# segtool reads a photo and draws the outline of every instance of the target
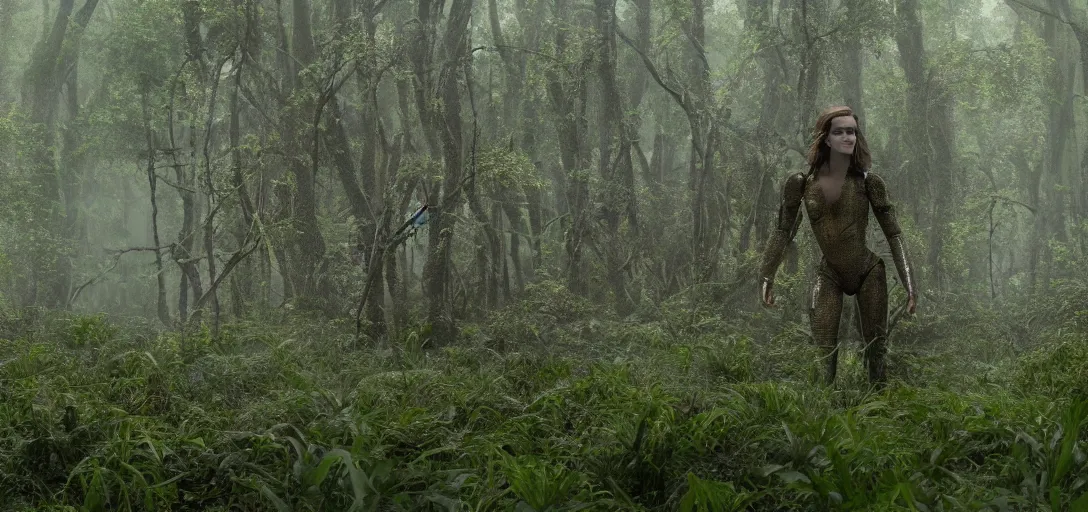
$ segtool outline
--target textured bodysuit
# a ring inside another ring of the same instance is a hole
[[[865,356],[870,382],[882,382],[885,378],[884,356],[886,348],[888,299],[884,261],[866,246],[866,236],[870,206],[890,246],[893,260],[901,282],[905,287],[909,297],[915,296],[915,284],[905,251],[903,236],[888,196],[885,183],[877,174],[851,169],[846,176],[839,198],[831,204],[826,200],[817,180],[817,174],[796,173],[788,177],[784,185],[777,224],[765,250],[760,272],[763,281],[772,283],[783,256],[786,245],[793,239],[800,221],[799,208],[804,204],[815,238],[823,256],[812,292],[810,315],[812,332],[816,342],[825,352],[828,384],[835,380],[838,356],[838,332],[844,294],[857,297],[862,332],[865,342]]]

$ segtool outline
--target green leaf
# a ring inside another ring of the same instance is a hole
[[[306,484],[310,486],[319,487],[327,476],[330,470],[335,463],[342,460],[339,455],[331,454],[326,454],[318,465],[306,473]]]
[[[1070,504],[1069,512],[1088,512],[1088,491],[1079,497]]]
[[[810,479],[805,475],[797,471],[783,471],[776,474],[787,484],[792,484],[796,482],[802,482],[808,484],[812,483]]]
[[[259,490],[262,496],[263,496],[272,502],[278,512],[293,512],[293,509],[283,500],[274,493],[267,485],[262,483],[260,486]]]

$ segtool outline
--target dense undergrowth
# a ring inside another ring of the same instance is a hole
[[[1014,314],[968,305],[901,323],[890,357],[892,384],[878,393],[866,387],[856,347],[846,347],[839,383],[831,389],[819,385],[815,352],[805,338],[805,325],[768,321],[766,312],[727,318],[720,310],[665,306],[635,322],[620,322],[547,284],[539,284],[520,302],[463,328],[463,339],[438,347],[427,346],[425,331],[408,331],[386,345],[358,346],[346,327],[287,319],[255,319],[226,325],[216,341],[207,332],[163,333],[126,319],[8,311],[0,327],[0,506],[5,510],[829,510],[1088,510],[1088,422],[1088,343],[1081,316],[1028,332]]]

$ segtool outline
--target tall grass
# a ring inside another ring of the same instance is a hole
[[[979,311],[974,328],[962,319],[942,320],[959,328],[915,322],[901,329],[891,357],[892,384],[879,392],[867,388],[855,347],[847,347],[839,384],[830,388],[819,385],[817,355],[806,339],[804,326],[730,318],[719,313],[663,307],[636,323],[620,322],[553,287],[536,286],[524,300],[463,329],[463,338],[440,349],[421,347],[424,331],[410,331],[381,346],[357,347],[348,330],[294,319],[280,323],[237,322],[226,326],[216,341],[205,331],[166,334],[129,320],[10,311],[0,327],[0,508],[6,510],[457,510],[1088,510],[1088,383],[1088,336],[1074,328],[1053,329],[1026,340],[1009,340]]]

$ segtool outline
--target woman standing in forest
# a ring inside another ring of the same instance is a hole
[[[881,384],[885,381],[885,365],[888,301],[885,264],[865,243],[870,205],[891,249],[891,254],[901,282],[907,290],[909,314],[914,314],[917,293],[912,270],[907,258],[904,241],[884,180],[870,171],[871,157],[865,138],[858,129],[858,118],[848,106],[827,108],[820,116],[814,128],[814,137],[807,155],[809,171],[792,174],[785,181],[776,227],[766,247],[760,271],[762,298],[765,305],[774,306],[773,282],[786,246],[793,238],[799,224],[799,209],[803,201],[817,243],[823,255],[812,292],[810,312],[811,331],[826,360],[826,380],[829,385],[835,381],[838,358],[838,332],[844,294],[856,297],[865,345],[864,352],[870,383]]]

